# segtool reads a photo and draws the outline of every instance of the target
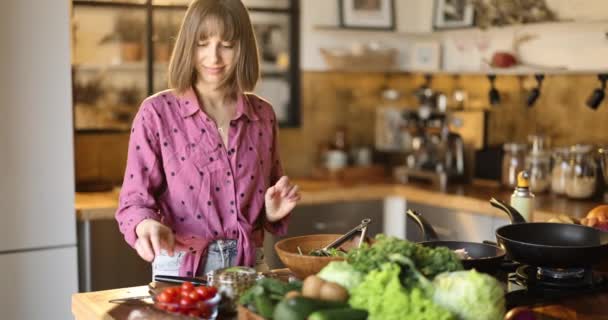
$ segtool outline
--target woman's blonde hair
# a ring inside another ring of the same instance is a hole
[[[251,22],[247,10],[240,0],[193,0],[189,6],[181,25],[169,64],[168,78],[169,86],[181,93],[193,86],[196,80],[196,73],[194,55],[199,40],[215,35],[219,36],[223,41],[234,42],[236,52],[235,57],[236,63],[229,69],[226,77],[221,81],[219,88],[234,92],[253,91],[259,78],[259,61],[256,41]]]

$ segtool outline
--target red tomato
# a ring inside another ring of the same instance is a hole
[[[196,290],[194,290],[190,292],[188,296],[193,302],[197,302],[197,301],[201,300],[201,294],[200,296]]]
[[[174,304],[171,304],[166,306],[166,310],[170,312],[178,312],[179,308],[179,306]]]
[[[192,283],[190,282],[183,282],[181,286],[182,290],[185,291],[190,291],[194,289],[194,287]]]
[[[209,289],[209,287],[205,286],[200,286],[196,288],[196,292],[199,294],[200,298],[200,299],[205,300],[209,299],[211,297]]]
[[[174,297],[179,295],[180,289],[181,291],[180,287],[169,287],[163,290],[165,291],[162,292],[165,292],[170,296]]]
[[[182,297],[179,302],[180,308],[184,309],[188,309],[193,307],[194,305],[194,303],[190,298],[186,297]]]
[[[160,302],[165,303],[170,302],[172,297],[165,292],[163,291],[157,296],[157,300]]]
[[[218,291],[216,287],[208,287],[209,293],[210,291],[210,296],[213,297],[217,294],[217,290]]]
[[[180,293],[180,297],[188,297],[193,290],[181,290]]]

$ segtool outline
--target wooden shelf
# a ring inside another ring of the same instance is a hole
[[[116,64],[74,64],[75,70],[78,72],[98,72],[102,70],[105,70],[113,72],[146,72],[146,62],[143,61],[139,62],[131,62]],[[154,63],[154,71],[159,72],[166,71],[168,67],[167,63]]]

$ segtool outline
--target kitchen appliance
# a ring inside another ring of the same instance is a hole
[[[459,241],[444,241],[440,240],[433,228],[423,216],[412,210],[406,210],[408,217],[415,221],[420,228],[424,241],[420,243],[421,245],[434,248],[437,247],[446,247],[451,250],[464,250],[470,258],[466,259],[460,259],[465,269],[475,269],[482,272],[494,272],[499,268],[505,257],[505,251],[501,248],[495,245],[488,243],[482,243]]]
[[[77,250],[74,199],[74,165],[72,112],[70,32],[70,1],[53,2],[29,0],[9,1],[0,12],[0,19],[10,27],[10,32],[2,32],[2,59],[11,63],[4,63],[0,79],[2,86],[2,116],[0,120],[0,169],[2,178],[0,182],[0,210],[2,217],[0,229],[0,282],[5,290],[0,303],[3,319],[68,319],[73,317],[71,313],[70,296],[78,290]]]
[[[448,181],[457,181],[463,178],[465,169],[464,162],[464,143],[462,137],[449,129],[449,115],[442,113],[436,113],[428,115],[428,118],[424,118],[419,115],[417,117],[406,113],[404,116],[408,118],[410,123],[416,121],[415,129],[412,134],[412,152],[406,156],[406,164],[395,168],[394,175],[397,180],[403,183],[407,183],[410,179],[430,181],[434,185],[438,187],[442,190],[446,188]]]

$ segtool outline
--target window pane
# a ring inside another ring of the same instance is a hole
[[[259,51],[260,61],[262,65],[262,73],[269,73],[284,72],[289,70],[290,61],[289,60],[290,55],[289,48],[291,47],[289,14],[266,13],[252,12],[251,17],[252,23],[254,27]]]
[[[147,91],[146,87],[145,27],[145,9],[81,6],[75,6],[73,12],[74,33],[73,38],[73,79],[75,126],[76,130],[89,129],[127,130],[130,126],[132,119]]]
[[[271,103],[275,111],[279,123],[283,123],[289,120],[293,116],[289,113],[292,112],[290,107],[292,103],[290,96],[291,96],[291,89],[289,81],[286,75],[284,76],[279,75],[275,76],[264,76],[258,83],[255,90],[255,93],[267,100]]]
[[[157,92],[168,88],[167,75],[168,64],[181,22],[185,13],[185,10],[155,10],[153,17],[153,25],[154,65],[154,85],[153,92]]]

